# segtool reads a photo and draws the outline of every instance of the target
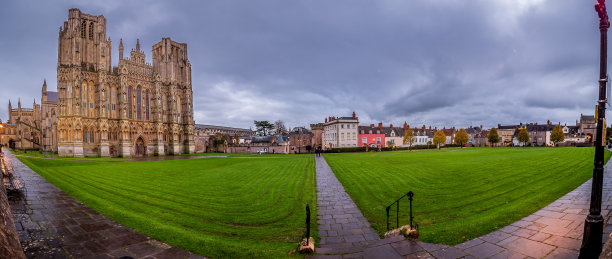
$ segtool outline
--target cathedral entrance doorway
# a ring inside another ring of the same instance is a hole
[[[135,145],[135,156],[138,157],[142,157],[146,155],[146,149],[144,141],[141,136],[136,140]]]

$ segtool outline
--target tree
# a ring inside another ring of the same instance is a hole
[[[388,141],[386,142],[387,146],[388,147],[392,149],[394,148],[394,143],[390,141]]]
[[[563,142],[565,139],[565,137],[562,129],[560,125],[556,125],[552,131],[550,137],[551,141],[553,142],[555,146],[560,142]]]
[[[275,126],[268,121],[254,121],[255,127],[256,127],[256,131],[258,136],[268,136],[274,127]]]
[[[525,128],[521,128],[518,135],[518,140],[521,144],[522,142],[524,147],[525,145],[526,147],[526,143],[529,142],[530,138],[528,133],[526,129]]]
[[[456,144],[462,147],[466,144],[468,143],[469,139],[467,132],[466,133],[465,129],[461,128],[457,133],[455,136],[455,144]]]
[[[405,131],[405,134],[403,138],[403,143],[409,146],[409,152],[411,148],[411,147],[415,141],[416,140],[416,136],[413,130],[409,128]]]
[[[496,128],[491,128],[491,129],[488,136],[488,140],[492,145],[495,144],[499,143],[499,136]]]
[[[446,136],[442,130],[439,130],[435,132],[433,139],[433,144],[437,146],[438,149],[440,149],[440,145],[444,144],[446,140]]]
[[[285,125],[284,121],[280,120],[278,120],[274,122],[274,131],[275,135],[284,135],[288,133],[288,131]]]

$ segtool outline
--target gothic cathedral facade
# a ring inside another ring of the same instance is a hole
[[[120,40],[118,66],[111,66],[111,41],[106,34],[106,19],[102,15],[96,16],[83,13],[78,9],[70,9],[68,20],[60,27],[58,45],[57,86],[58,93],[57,114],[58,155],[65,157],[100,156],[105,157],[126,157],[181,154],[194,152],[195,146],[194,142],[193,97],[191,74],[191,67],[187,53],[187,44],[174,42],[169,38],[164,38],[152,47],[152,64],[145,62],[145,54],[141,51],[139,41],[128,57],[123,56],[123,44]]]

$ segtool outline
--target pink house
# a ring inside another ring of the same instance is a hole
[[[372,124],[368,127],[369,126],[358,126],[358,147],[368,146],[372,148],[379,148],[377,147],[385,148],[385,135],[382,129],[382,123],[380,123],[378,127],[374,127],[374,124]]]

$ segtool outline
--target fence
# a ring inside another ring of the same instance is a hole
[[[411,190],[409,192],[405,194],[392,203],[388,206],[386,207],[387,225],[387,231],[391,230],[390,229],[390,224],[389,220],[390,216],[390,210],[393,205],[396,204],[396,228],[399,228],[399,222],[400,200],[405,197],[408,197],[409,201],[410,228],[413,229],[417,229],[418,231],[418,224],[413,224],[414,216],[413,218],[412,207],[412,203],[414,194]]]

